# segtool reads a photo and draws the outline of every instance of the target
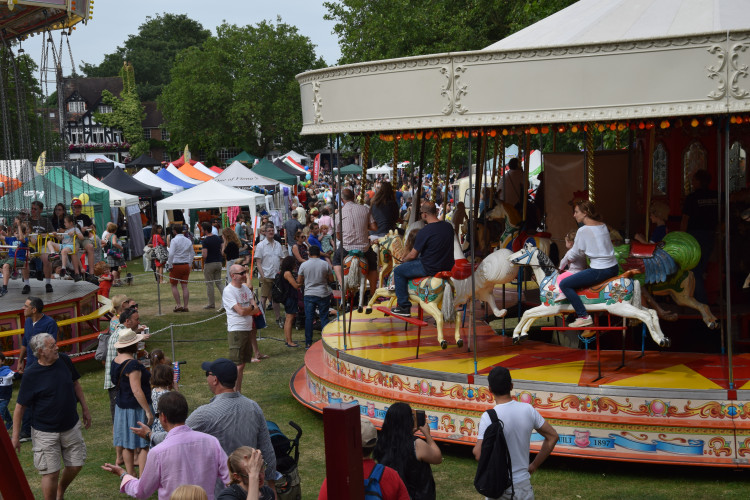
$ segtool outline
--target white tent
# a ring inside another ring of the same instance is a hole
[[[168,172],[181,180],[190,184],[196,185],[200,184],[205,181],[196,180],[184,174],[176,167],[171,163],[167,167]]]
[[[205,166],[205,165],[200,162],[195,163],[197,164],[192,165],[192,167],[203,173],[212,177],[212,178],[216,178],[218,175],[218,173]]]
[[[143,168],[133,175],[134,178],[145,184],[155,187],[159,187],[163,191],[175,194],[184,190],[185,188],[168,182],[159,177],[147,169]]]
[[[292,158],[296,163],[302,164],[303,162],[304,161],[311,162],[311,158],[307,156],[298,153],[293,150],[290,150],[290,151],[279,157],[282,159],[288,157]]]
[[[230,165],[220,174],[216,176],[214,180],[228,186],[239,188],[258,186],[261,187],[274,187],[278,185],[285,187],[291,187],[276,180],[260,175],[248,168],[238,161],[235,161]]]
[[[26,182],[33,178],[37,173],[43,176],[44,172],[35,172],[35,167],[29,160],[23,159],[24,160],[18,159],[14,160],[0,160],[0,174],[16,179],[22,182]]]
[[[257,212],[257,207],[267,208],[266,199],[264,195],[250,191],[234,188],[213,180],[209,180],[195,187],[165,199],[157,202],[157,220],[166,226],[167,222],[166,215],[166,210],[182,210],[206,208],[221,208],[233,206],[248,207],[252,220],[254,220]],[[185,222],[190,223],[187,216]]]
[[[90,174],[87,174],[81,179],[85,182],[95,187],[109,191],[110,207],[125,207],[139,204],[139,197],[136,195],[128,194],[110,187],[98,180]]]
[[[371,168],[367,170],[367,176],[383,175],[384,174],[390,176],[393,172],[393,168],[387,164],[376,167]]]
[[[127,166],[125,164],[118,162],[102,154],[96,153],[74,153],[70,155],[72,159],[79,159],[84,161],[95,162],[112,163],[116,166],[123,169]]]

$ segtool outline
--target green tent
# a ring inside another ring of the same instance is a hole
[[[349,174],[357,175],[361,175],[362,173],[362,166],[355,164],[351,164],[346,166],[342,167],[340,171],[341,175],[351,175]]]
[[[258,174],[278,181],[285,184],[292,186],[296,185],[298,181],[298,177],[283,171],[268,160],[264,158],[257,163],[252,169],[252,171]]]
[[[82,194],[87,194],[89,197],[89,204],[99,204],[103,209],[98,212],[95,211],[94,221],[99,235],[106,229],[106,224],[111,221],[109,191],[95,187],[85,182],[81,179],[71,174],[62,168],[56,167],[49,170],[44,177],[49,181],[61,187],[72,194],[72,197],[78,197]],[[68,198],[66,205],[70,204],[71,198]],[[46,201],[45,206],[50,205]]]
[[[62,203],[68,208],[72,199],[80,194],[69,191],[62,187],[51,182],[43,176],[37,175],[12,192],[0,198],[0,213],[8,220],[12,220],[22,208],[28,209],[33,201],[41,201],[44,205],[43,215],[50,217],[54,206],[58,203]],[[104,212],[109,218],[109,206],[105,207],[90,198],[89,202],[86,206],[90,210],[88,214],[96,219],[101,217]]]
[[[252,166],[258,158],[250,154],[243,150],[243,151],[234,157],[227,160],[225,162],[226,165],[229,165],[235,161],[242,163],[249,166]]]

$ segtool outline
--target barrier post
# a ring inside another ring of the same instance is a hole
[[[158,310],[158,314],[156,315],[161,316],[162,314],[161,305],[160,288],[160,284],[161,278],[157,278],[157,294]]]
[[[360,410],[358,404],[343,404],[337,403],[324,407],[323,414],[327,487],[328,498],[358,500],[364,498],[364,482],[362,462],[362,450],[360,416]]]
[[[173,324],[170,323],[170,337],[171,347],[172,361],[176,360],[175,354],[174,337],[173,328]]]

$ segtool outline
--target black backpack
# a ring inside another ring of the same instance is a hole
[[[287,294],[287,290],[286,281],[281,273],[278,273],[275,277],[273,283],[271,293],[271,297],[273,302],[279,303],[283,304],[286,300]]]
[[[504,427],[503,422],[498,418],[495,410],[491,409],[487,411],[492,423],[486,429],[482,443],[480,458],[474,482],[476,490],[481,494],[490,498],[499,498],[510,486],[512,499],[514,492],[513,487],[511,458],[503,431]]]

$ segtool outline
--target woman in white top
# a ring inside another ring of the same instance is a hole
[[[591,201],[579,201],[575,203],[573,215],[577,223],[583,224],[577,231],[573,246],[566,255],[569,261],[579,257],[588,257],[590,264],[589,268],[576,273],[563,280],[559,285],[561,290],[576,311],[577,319],[568,326],[573,327],[582,327],[594,324],[576,291],[599,283],[613,277],[618,274],[618,266],[608,228],[602,221]]]

